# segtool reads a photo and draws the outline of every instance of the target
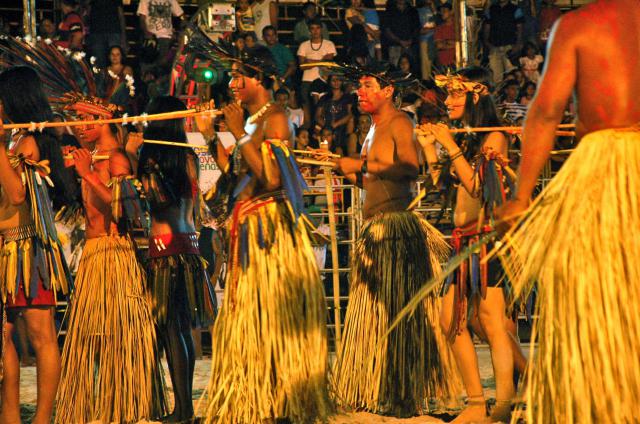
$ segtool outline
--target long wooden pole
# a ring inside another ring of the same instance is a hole
[[[339,351],[341,340],[341,326],[339,278],[339,264],[335,216],[335,208],[333,192],[331,166],[323,166],[328,209],[330,233],[332,261],[332,272],[333,286],[334,308],[335,336],[335,344],[336,352]]]

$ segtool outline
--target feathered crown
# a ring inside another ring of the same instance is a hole
[[[194,58],[210,61],[215,68],[225,71],[229,71],[234,62],[241,66],[238,71],[252,77],[261,74],[269,78],[278,79],[278,74],[277,68],[272,60],[268,62],[257,55],[251,53],[256,50],[249,49],[236,53],[234,46],[228,41],[224,39],[214,41],[205,34],[200,28],[195,25],[190,25],[187,30],[189,40],[183,51]]]
[[[443,87],[450,93],[455,92],[468,93],[472,93],[480,95],[487,95],[490,93],[488,87],[482,83],[469,81],[468,79],[460,75],[449,74],[445,75],[437,75],[434,77],[436,85],[439,87]]]
[[[99,70],[86,61],[86,56],[84,52],[74,52],[68,49],[55,46],[52,40],[26,37],[23,39],[3,36],[0,43],[0,68],[7,68],[17,66],[28,66],[35,70],[38,74],[51,104],[54,109],[61,111],[82,111],[100,116],[111,117],[118,108],[109,103],[109,99],[115,97],[115,93],[127,88],[132,95],[134,89],[132,79],[128,79],[121,84],[112,84],[113,88],[99,95],[95,77]]]

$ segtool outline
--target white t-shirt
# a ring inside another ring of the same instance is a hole
[[[158,38],[171,38],[173,34],[172,20],[171,22],[172,15],[177,17],[183,15],[182,9],[176,0],[141,0],[137,10],[137,14],[146,16],[145,20],[148,30]]]
[[[313,46],[310,39],[300,44],[297,53],[298,56],[306,57],[304,58],[316,61],[321,60],[326,54],[337,54],[334,43],[329,40],[322,39],[321,43],[314,43]],[[302,81],[311,82],[320,77],[320,72],[319,67],[314,67],[304,71]]]
[[[256,1],[251,7],[254,19],[254,30],[259,41],[262,41],[263,37],[262,34],[263,28],[267,26],[272,25],[270,13],[270,6],[273,0],[264,0],[260,3]]]

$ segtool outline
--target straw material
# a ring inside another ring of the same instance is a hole
[[[211,376],[206,397],[206,423],[259,423],[263,420],[286,417],[295,423],[312,423],[318,420],[324,421],[331,411],[327,390],[327,365],[326,306],[323,289],[311,245],[309,231],[302,219],[295,222],[290,206],[283,201],[270,199],[236,203],[231,228],[231,246],[223,306],[214,326]]]
[[[411,316],[401,322],[387,335],[389,327],[396,315],[430,278],[440,270],[440,264],[448,255],[448,247],[441,234],[425,220],[413,212],[394,212],[374,216],[366,223],[356,244],[352,261],[352,279],[342,344],[335,368],[335,391],[340,404],[351,408],[398,415],[409,415],[422,410],[424,399],[436,397],[455,398],[461,389],[456,367],[439,325],[437,290],[433,290]]]
[[[147,267],[148,273],[148,289],[151,295],[153,315],[159,327],[163,328],[167,322],[167,316],[171,315],[168,309],[175,307],[170,298],[178,295],[177,290],[183,290],[177,283],[183,284],[190,315],[191,328],[203,328],[213,324],[216,311],[215,293],[206,269],[206,262],[201,256],[193,254],[178,254],[169,256],[149,259]]]
[[[105,236],[87,240],[77,274],[76,287],[70,306],[70,319],[62,357],[62,380],[59,388],[56,419],[57,423],[83,423],[91,421],[129,423],[151,418],[164,413],[164,393],[157,355],[154,325],[149,302],[145,294],[144,283],[144,271],[136,259],[134,246],[129,238],[118,236]]]
[[[525,396],[527,407],[525,414],[529,423],[638,423],[640,399],[640,321],[637,316],[640,305],[640,268],[636,265],[640,254],[640,243],[637,232],[640,225],[640,131],[603,130],[585,136],[559,172],[534,203],[518,225],[507,234],[499,251],[516,295],[526,296],[538,280],[537,318],[533,336],[538,342],[537,353],[528,369],[528,386]]]

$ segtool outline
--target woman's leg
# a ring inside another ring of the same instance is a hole
[[[8,317],[7,322],[4,327],[5,337],[3,364],[2,399],[2,408],[0,416],[0,422],[7,424],[20,424],[19,386],[20,372],[20,366],[17,352],[13,340],[13,333],[15,328],[13,323],[14,319],[13,314],[17,314],[18,310],[13,310],[9,309],[7,312]]]

